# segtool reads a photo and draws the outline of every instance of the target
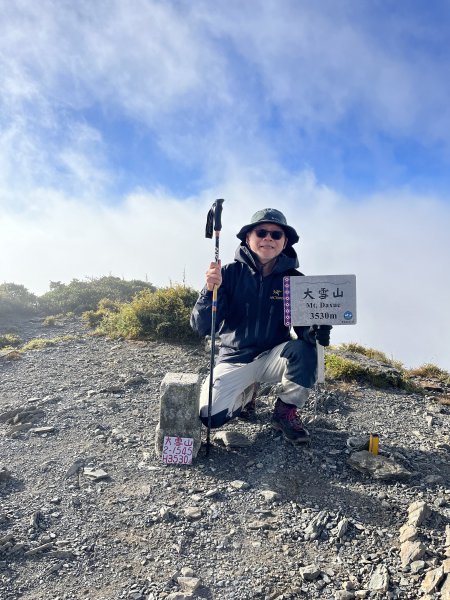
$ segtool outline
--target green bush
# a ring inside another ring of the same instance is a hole
[[[198,296],[195,290],[181,286],[175,286],[158,289],[155,293],[145,290],[139,293],[130,303],[121,305],[116,312],[108,311],[99,324],[97,331],[112,337],[140,338],[145,337],[170,341],[180,341],[199,340],[189,325],[190,314]]]
[[[63,313],[72,312],[79,314],[91,310],[95,310],[99,302],[105,298],[117,302],[128,302],[139,292],[143,290],[155,290],[154,286],[150,283],[137,280],[126,281],[114,276],[106,276],[85,281],[74,279],[67,285],[60,282],[50,282],[50,291],[39,297],[39,306],[45,314]]]
[[[120,337],[132,339],[137,339],[146,336],[135,312],[130,304],[123,304],[118,312],[108,312],[104,315],[95,331],[97,333],[106,335],[112,338],[116,338]]]
[[[102,298],[98,304],[97,310],[93,310],[87,311],[82,314],[82,321],[89,327],[94,329],[98,327],[103,319],[110,313],[115,313],[119,312],[121,306],[121,302],[114,301],[107,298]]]
[[[38,304],[38,297],[31,293],[22,285],[11,283],[0,284],[0,316],[11,316],[12,314],[25,315],[30,315],[37,312]]]

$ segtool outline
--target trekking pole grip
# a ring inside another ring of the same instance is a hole
[[[216,238],[222,227],[221,218],[224,199],[217,199],[212,206],[208,213],[205,231],[205,238],[213,238],[213,231],[217,232],[216,233]]]
[[[216,232],[220,232],[222,228],[221,218],[222,214],[223,206],[224,199],[217,199],[214,204],[214,231]]]

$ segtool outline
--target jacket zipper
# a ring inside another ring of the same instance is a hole
[[[248,303],[246,303],[246,321],[245,334],[245,338],[248,338],[249,330],[249,310],[250,304]]]
[[[269,318],[267,324],[265,337],[267,338],[269,335],[272,318],[272,317],[274,310],[274,305],[271,305],[269,313]]]
[[[261,274],[260,277],[259,287],[258,300],[258,306],[257,317],[255,327],[255,338],[257,339],[259,332],[260,321],[261,313],[261,308],[263,293],[263,278]]]

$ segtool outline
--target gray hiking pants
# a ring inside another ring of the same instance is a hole
[[[242,409],[252,398],[255,383],[281,384],[278,396],[282,401],[295,405],[300,408],[304,405],[309,395],[309,389],[315,385],[317,370],[317,358],[316,347],[303,341],[297,340],[291,340],[259,355],[251,363],[235,363],[221,362],[216,365],[213,372],[214,381],[212,395],[212,403],[211,424],[213,428],[221,426],[234,417],[238,416]],[[203,423],[207,426],[209,387],[209,375],[202,385],[200,397],[200,417]]]

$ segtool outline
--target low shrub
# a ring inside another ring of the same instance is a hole
[[[72,319],[75,317],[75,313],[71,312],[66,313],[61,313],[53,315],[49,315],[43,319],[43,325],[46,326],[52,327]]]
[[[160,289],[154,292],[145,290],[137,294],[130,303],[120,305],[119,309],[114,311],[107,310],[97,327],[97,331],[111,337],[141,338],[146,337],[170,341],[188,341],[199,340],[190,327],[190,314],[198,296],[195,290],[179,285]]]
[[[332,379],[348,382],[353,381],[361,383],[366,383],[375,387],[380,388],[392,387],[405,388],[409,387],[407,379],[404,376],[404,372],[393,368],[388,370],[374,366],[365,365],[336,354],[327,353],[325,356],[325,361],[326,375]]]
[[[50,346],[54,346],[56,343],[54,340],[45,338],[35,338],[30,340],[21,347],[20,351],[35,350],[41,350]]]
[[[356,362],[335,354],[326,354],[325,356],[325,364],[326,374],[329,378],[345,381],[353,381],[357,380],[364,375],[364,368]]]
[[[4,334],[0,334],[0,348],[13,347],[19,346],[22,342],[22,341],[19,336],[13,333],[6,333]]]
[[[412,378],[416,377],[428,379],[435,379],[444,383],[450,384],[450,373],[442,369],[435,365],[430,363],[427,363],[415,369],[410,369],[406,372],[407,376]]]
[[[105,335],[111,338],[115,338],[122,337],[131,339],[135,339],[145,336],[144,332],[137,316],[130,304],[124,304],[118,312],[108,312],[104,315],[95,331],[97,333]]]
[[[56,337],[58,338],[54,338],[55,343],[62,342],[66,342],[75,340],[80,339],[83,337],[79,335],[67,334],[67,335]]]
[[[369,358],[373,359],[385,364],[393,366],[399,369],[403,367],[402,363],[398,361],[388,358],[384,352],[371,348],[367,348],[357,343],[353,342],[345,343],[339,345],[339,349],[343,351],[356,354],[360,354]]]
[[[87,311],[82,314],[82,321],[89,327],[94,329],[98,327],[103,319],[110,313],[116,313],[120,311],[121,303],[117,301],[111,300],[107,298],[102,298],[99,302],[96,310],[91,310]]]
[[[43,325],[48,327],[52,327],[56,325],[56,316],[48,316],[44,319],[43,324]]]
[[[60,336],[52,339],[48,338],[35,338],[29,341],[22,346],[18,351],[23,352],[30,350],[41,350],[50,347],[54,346],[59,343],[64,342],[76,340],[80,336],[73,335],[67,334],[69,335]]]

